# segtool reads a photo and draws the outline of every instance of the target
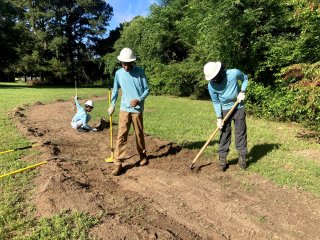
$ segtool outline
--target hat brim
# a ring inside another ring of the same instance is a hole
[[[211,81],[212,80],[218,75],[220,71],[222,66],[221,62],[216,62],[214,66],[214,70],[211,75],[207,76],[205,76],[205,78],[207,81]]]
[[[121,62],[132,62],[136,61],[136,58],[126,59],[120,57],[122,56],[118,56],[117,59]]]

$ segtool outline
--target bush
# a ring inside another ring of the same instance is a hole
[[[182,62],[180,63],[175,63],[168,65],[159,64],[153,68],[155,69],[151,72],[155,73],[149,77],[149,83],[152,93],[156,95],[161,95],[161,94],[178,96],[183,97],[193,95],[196,93],[197,86],[199,79],[197,78],[198,74],[197,75],[198,69],[187,62]]]
[[[300,123],[309,128],[320,131],[319,121],[320,123],[320,79],[319,75],[320,67],[320,63],[316,63],[312,65],[293,65],[282,69],[276,84],[274,87],[266,87],[261,84],[251,81],[248,88],[247,95],[247,104],[248,112],[259,117],[264,117],[281,120],[282,121],[294,121]]]

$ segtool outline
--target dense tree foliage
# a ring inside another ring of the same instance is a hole
[[[318,102],[312,99],[319,99],[319,78],[315,77],[319,71],[320,51],[320,5],[318,1],[310,0],[159,0],[150,7],[150,14],[146,17],[139,16],[111,31],[108,38],[104,39],[108,24],[112,14],[112,7],[102,0],[0,0],[0,73],[12,73],[39,76],[43,80],[59,83],[71,83],[75,79],[85,82],[100,80],[103,69],[110,81],[119,65],[116,57],[123,47],[131,47],[138,55],[138,64],[146,69],[152,93],[194,97],[200,99],[208,99],[207,83],[203,78],[202,68],[206,62],[219,60],[224,62],[228,68],[237,68],[247,73],[251,80],[248,99],[248,104],[255,113],[265,116],[271,115],[281,119],[288,119],[301,122],[305,119],[317,119],[320,109]],[[289,69],[296,69],[297,65],[300,69],[296,75],[289,71],[295,78],[287,78],[288,74],[282,74]],[[289,110],[292,103],[297,107],[295,111]],[[100,55],[104,55],[102,62]]]
[[[16,26],[23,26],[28,35],[28,41],[22,41],[25,43],[14,50],[14,54],[19,55],[18,61],[14,64],[16,72],[39,77],[43,80],[52,81],[56,83],[72,82],[75,79],[87,82],[98,77],[96,74],[99,70],[99,64],[95,50],[96,50],[97,41],[106,33],[108,23],[112,15],[112,7],[102,0],[66,0],[13,0],[7,2],[16,12],[10,23]],[[10,45],[9,42],[14,42],[14,37],[6,41],[6,46]],[[7,13],[11,13],[8,9]],[[7,22],[11,19],[6,19]]]
[[[5,77],[4,73],[7,72],[13,71],[14,66],[15,62],[19,59],[19,57],[17,49],[23,45],[26,41],[28,37],[22,26],[16,22],[19,11],[13,4],[9,2],[4,0],[0,0],[0,77],[7,78],[8,76]]]
[[[320,61],[320,23],[320,5],[318,1],[306,0],[209,0],[159,0],[157,4],[151,5],[150,14],[146,17],[137,17],[124,25],[119,39],[114,46],[115,52],[108,54],[104,57],[108,72],[111,78],[118,65],[116,56],[123,47],[130,47],[138,54],[138,64],[146,69],[153,94],[167,94],[179,96],[193,96],[197,98],[208,98],[206,87],[207,83],[204,79],[202,69],[206,62],[219,60],[224,62],[228,68],[238,68],[247,73],[254,82],[250,89],[264,90],[269,98],[278,99],[283,103],[274,102],[274,106],[279,106],[279,112],[269,110],[270,114],[278,118],[302,121],[303,117],[298,117],[299,111],[303,112],[306,110],[288,111],[290,104],[298,99],[298,94],[312,93],[318,94],[319,85],[315,84],[299,86],[305,90],[297,91],[296,87],[289,86],[284,87],[279,83],[280,73],[285,68],[295,64],[303,63],[304,72],[311,66],[319,67],[316,62]],[[314,107],[312,111],[302,115],[316,116],[319,111],[319,107]],[[315,86],[315,91],[308,91],[309,86]],[[290,100],[286,99],[286,93],[291,92]],[[287,115],[277,114],[285,110]],[[267,105],[259,105],[263,110]],[[251,95],[251,99],[256,101],[255,96]],[[254,90],[249,94],[255,94]],[[306,102],[301,101],[301,105]],[[284,107],[285,103],[289,104]]]

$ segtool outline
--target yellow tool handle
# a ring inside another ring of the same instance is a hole
[[[190,164],[190,168],[192,168],[194,164],[200,156],[204,150],[210,142],[215,135],[219,130],[219,128],[218,126],[215,130],[204,145],[194,159],[191,165]],[[224,118],[223,120],[223,124],[226,121],[233,112],[237,106],[240,102],[241,101],[237,100]]]
[[[110,128],[110,139],[111,155],[112,159],[114,156],[113,141],[113,135],[112,124],[113,126],[112,121],[112,115],[109,116]],[[111,103],[111,91],[109,88],[109,107]]]
[[[13,148],[12,150],[8,150],[0,152],[0,154],[8,153],[11,152],[15,151]]]
[[[0,179],[4,177],[12,175],[18,173],[25,171],[29,169],[31,169],[47,163],[49,161],[44,161],[24,168],[11,172],[1,175],[0,174]]]
[[[19,150],[23,150],[26,149],[31,148],[42,145],[43,144],[34,144],[29,146],[13,149],[12,149],[0,152],[0,154],[2,154],[12,152]]]

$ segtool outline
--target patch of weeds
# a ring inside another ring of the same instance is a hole
[[[53,216],[49,218],[44,218],[39,221],[36,226],[28,235],[17,239],[35,240],[42,239],[40,240],[51,239],[78,239],[76,240],[85,239],[92,239],[89,235],[89,230],[99,222],[96,218],[84,213],[76,211],[71,212],[65,211],[61,213]]]
[[[245,190],[249,192],[251,192],[255,190],[254,187],[254,185],[253,184],[246,181],[241,181],[240,183],[240,187]]]
[[[257,217],[257,221],[261,224],[265,224],[269,222],[269,221],[266,215],[262,215]]]
[[[141,204],[140,205],[134,206],[128,209],[126,209],[122,211],[119,213],[120,221],[123,222],[127,222],[134,218],[139,217],[137,218],[144,216],[145,206],[146,205]]]

